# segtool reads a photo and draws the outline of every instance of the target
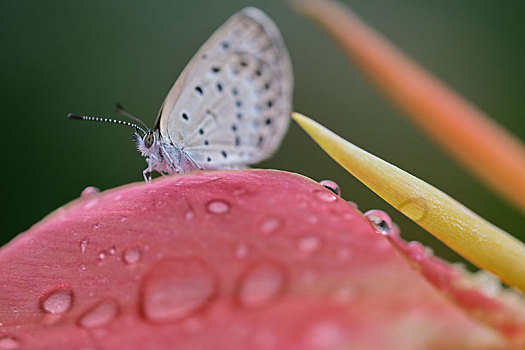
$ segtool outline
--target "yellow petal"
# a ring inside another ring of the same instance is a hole
[[[443,192],[417,178],[348,142],[316,122],[298,113],[292,113],[292,118],[335,160],[358,179],[393,206],[475,265],[490,271],[498,276],[505,282],[516,287],[525,293],[525,245],[512,236],[488,222]]]

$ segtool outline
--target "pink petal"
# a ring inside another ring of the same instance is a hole
[[[494,349],[508,346],[503,335],[471,318],[445,298],[409,267],[383,236],[377,234],[369,221],[351,205],[318,184],[304,177],[284,172],[252,171],[201,173],[159,179],[150,184],[132,184],[101,193],[87,191],[82,198],[59,209],[0,250],[0,323],[0,349],[19,348],[61,349],[332,349],[350,348],[385,349]]]
[[[503,289],[499,280],[485,271],[481,271],[474,275],[461,268],[453,266],[433,255],[418,242],[407,243],[401,239],[397,231],[392,231],[387,236],[392,245],[429,282],[459,307],[475,318],[504,334],[513,344],[521,348],[525,347],[525,301],[520,293],[516,291]],[[475,280],[481,276],[481,282]]]

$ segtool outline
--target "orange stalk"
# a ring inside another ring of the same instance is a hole
[[[523,143],[493,121],[483,112],[452,90],[390,43],[377,32],[362,21],[348,9],[339,3],[330,1],[302,0],[294,2],[298,10],[321,24],[333,37],[349,57],[353,59],[384,93],[439,144],[469,170],[493,189],[519,208],[525,213],[525,147]]]

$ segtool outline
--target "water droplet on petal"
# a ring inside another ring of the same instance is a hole
[[[40,306],[43,312],[51,314],[62,314],[67,312],[71,308],[73,299],[73,292],[69,289],[60,287],[48,293],[41,298],[40,302]]]
[[[240,243],[234,247],[234,255],[237,259],[241,260],[245,259],[249,256],[250,252],[250,250],[249,246],[245,243]]]
[[[213,214],[224,214],[228,212],[230,208],[230,204],[227,202],[223,200],[213,200],[207,204],[207,211]]]
[[[269,234],[273,233],[277,231],[281,228],[282,224],[282,220],[280,218],[276,217],[269,217],[264,220],[261,224],[260,229],[263,234]]]
[[[90,209],[96,206],[98,202],[99,199],[97,198],[95,198],[90,200],[84,205],[84,209]]]
[[[216,277],[212,270],[200,260],[194,259],[165,259],[156,264],[149,272],[143,281],[141,305],[143,314],[148,320],[159,322],[164,322],[181,320],[206,308],[217,292],[217,282]]]
[[[4,337],[0,337],[0,350],[12,350],[19,349],[20,345],[19,341],[15,338],[11,336],[2,336]]]
[[[342,326],[331,322],[324,322],[320,323],[313,327],[308,337],[308,342],[313,348],[318,349],[338,349],[343,347],[348,342],[346,329]]]
[[[310,237],[301,237],[297,242],[297,248],[298,248],[300,252],[308,254],[312,253],[320,249],[322,242],[320,238],[318,237],[312,236],[308,236]]]
[[[321,201],[326,202],[333,202],[337,200],[337,196],[329,191],[323,190],[319,190],[315,191],[316,195]]]
[[[425,254],[427,257],[430,256],[434,255],[434,251],[431,247],[425,246]]]
[[[471,279],[478,288],[486,295],[492,297],[497,298],[503,289],[501,281],[498,277],[491,273],[485,270],[480,270],[470,275]]]
[[[87,269],[86,265],[82,264],[78,266],[79,270],[84,271]]]
[[[87,247],[88,243],[88,239],[89,238],[85,237],[80,241],[80,245],[81,253],[84,253]]]
[[[194,212],[191,210],[190,210],[186,212],[185,215],[185,219],[188,221],[192,220],[194,216]]]
[[[112,246],[108,251],[109,254],[114,255],[116,252],[116,247],[114,246]]]
[[[139,248],[137,247],[131,247],[126,250],[123,254],[123,259],[125,263],[130,264],[134,264],[138,262],[141,258],[141,252]]]
[[[248,308],[255,308],[269,305],[277,300],[284,292],[286,279],[283,269],[278,265],[271,263],[262,263],[249,269],[240,280],[237,292],[238,294],[238,301],[241,306]]]
[[[419,242],[415,241],[410,241],[412,242],[408,242],[407,247],[410,253],[410,258],[419,263],[423,262],[427,256],[427,252],[428,252],[424,245]]]
[[[100,253],[99,251],[98,258],[99,262],[102,262],[106,257],[106,253],[105,251],[101,251]]]
[[[341,196],[341,191],[339,186],[334,181],[328,180],[324,180],[319,182],[319,184],[323,186],[333,192],[335,195],[340,196]]]
[[[356,209],[358,209],[358,207],[357,203],[356,203],[352,201],[347,201],[348,204]]]
[[[388,235],[392,228],[392,222],[388,214],[380,210],[374,210],[376,209],[367,211],[364,215],[374,226],[378,232],[384,235]]]
[[[105,300],[100,302],[95,305],[80,317],[78,324],[82,327],[90,329],[103,326],[107,324],[113,320],[117,316],[119,312],[119,308],[117,302],[113,300]]]
[[[233,191],[233,195],[238,196],[242,195],[247,193],[249,191],[245,188],[238,188]]]
[[[83,198],[87,198],[95,195],[99,193],[100,191],[97,187],[89,186],[90,187],[86,187],[81,193],[81,197]]]
[[[127,217],[126,216],[122,216],[120,219],[121,222],[125,222],[127,219]]]

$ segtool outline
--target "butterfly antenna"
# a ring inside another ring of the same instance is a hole
[[[134,116],[126,110],[124,108],[120,103],[115,103],[115,108],[117,113],[124,116],[136,121],[137,122],[141,124],[145,129],[149,130],[149,127],[139,118]]]
[[[149,133],[147,132],[142,128],[136,124],[130,122],[112,119],[108,118],[104,118],[87,116],[78,115],[70,113],[69,112],[68,117],[68,118],[76,120],[84,120],[101,122],[112,123],[130,126],[138,130],[142,131],[143,135]],[[146,127],[146,128],[149,132],[149,128]]]

